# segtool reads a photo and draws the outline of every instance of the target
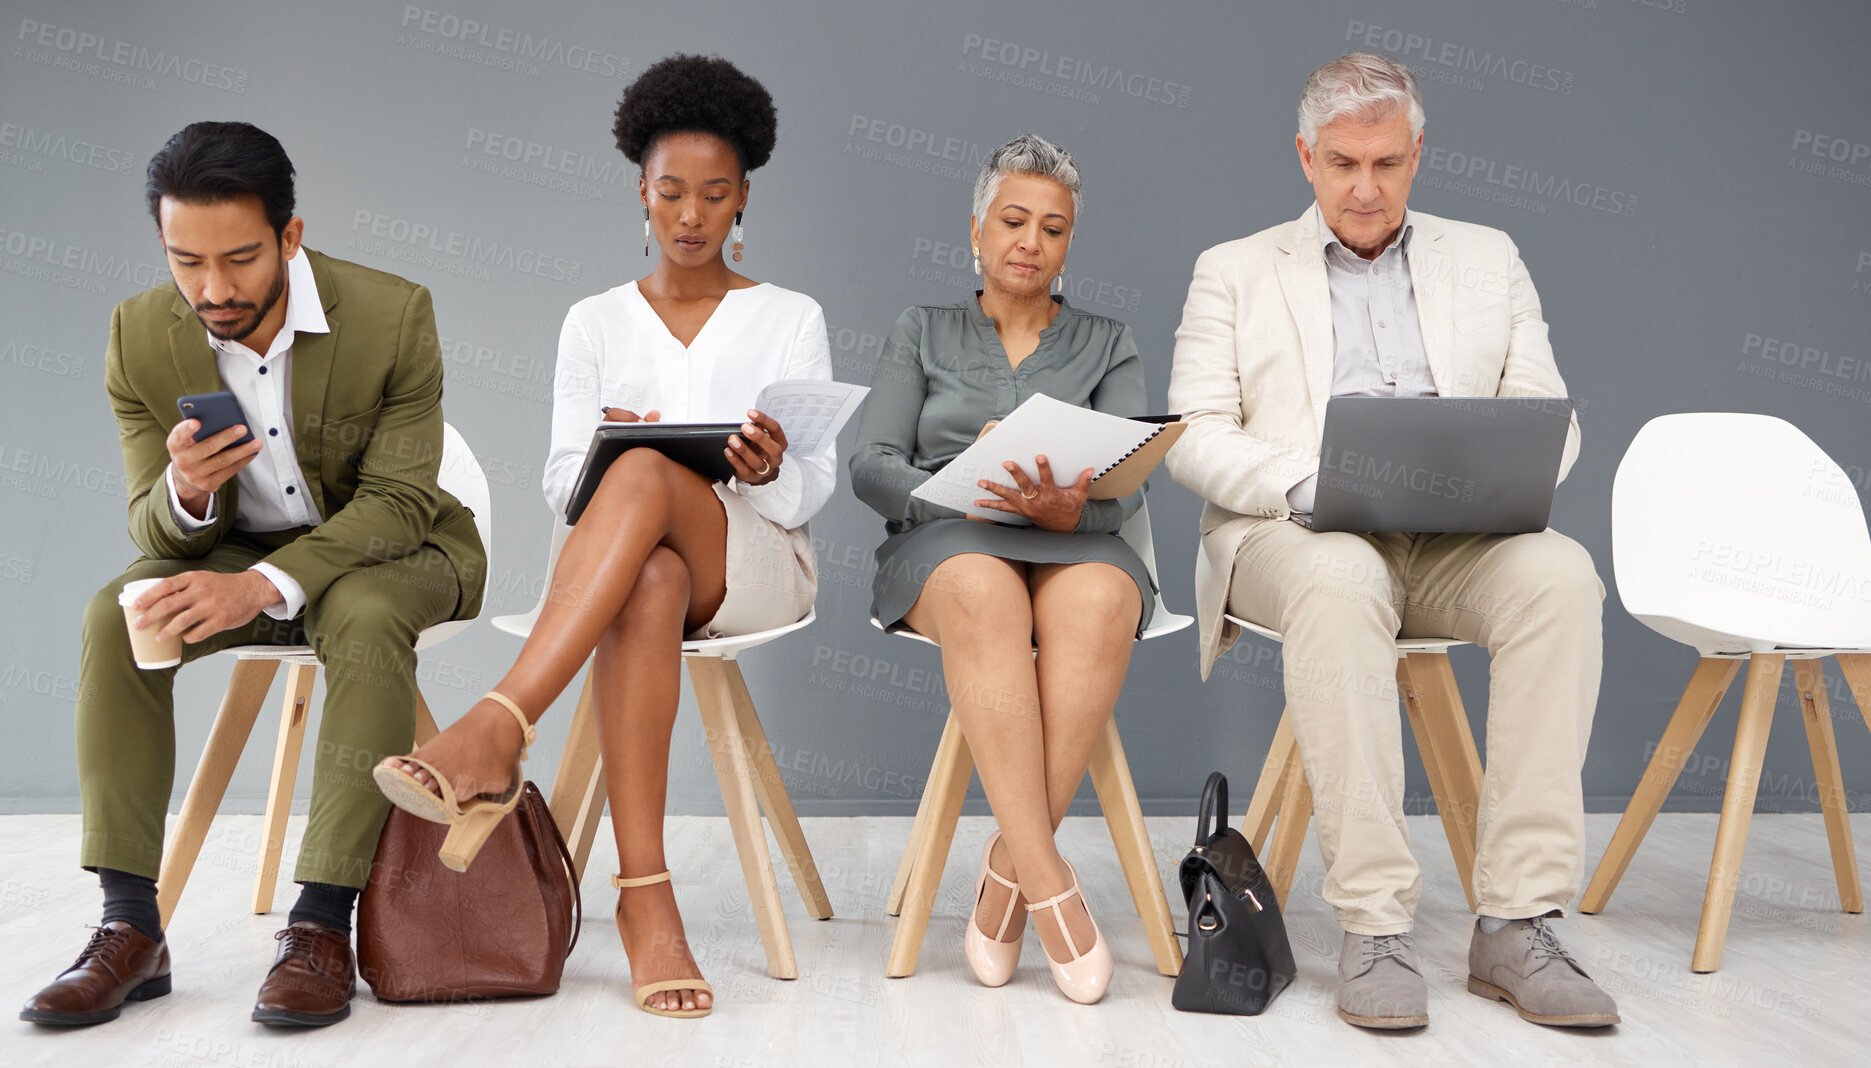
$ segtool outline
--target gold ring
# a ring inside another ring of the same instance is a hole
[[[756,473],[763,477],[770,473],[773,468],[769,461],[763,461],[763,468]]]
[[[1029,501],[1035,499],[1039,496],[1039,492],[1036,487],[1033,492],[1029,494],[1027,493],[1022,493],[1022,498]]]

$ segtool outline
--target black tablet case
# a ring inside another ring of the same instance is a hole
[[[611,463],[626,450],[633,448],[651,448],[713,481],[729,481],[736,474],[724,454],[729,438],[740,431],[740,423],[667,424],[646,422],[625,425],[600,427],[595,432],[566,511],[567,525],[576,523],[592,497]]]

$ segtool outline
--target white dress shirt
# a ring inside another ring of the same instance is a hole
[[[551,446],[541,485],[553,511],[563,517],[603,408],[623,408],[640,415],[656,409],[666,422],[745,422],[761,388],[774,381],[799,378],[832,380],[827,332],[820,306],[808,296],[766,283],[728,292],[687,348],[675,338],[633,281],[576,303],[568,312],[562,329],[556,373]],[[733,479],[729,486],[768,519],[789,530],[807,522],[828,499],[836,483],[835,445],[810,458],[787,452],[773,481],[752,486]]]
[[[308,257],[297,253],[287,264],[288,280],[284,323],[263,356],[243,343],[207,336],[215,351],[222,387],[237,398],[251,431],[264,446],[236,476],[239,492],[234,528],[262,532],[320,525],[322,519],[298,463],[293,431],[290,390],[292,347],[297,333],[329,333],[329,329]],[[278,590],[282,599],[264,610],[269,617],[281,620],[293,619],[305,608],[303,588],[281,569],[261,561],[250,568],[264,574]],[[216,503],[211,495],[204,518],[196,519],[182,507],[175,485],[173,464],[164,472],[171,512],[179,528],[189,533],[212,525],[216,518]]]
[[[1338,240],[1315,203],[1321,248],[1328,274],[1335,352],[1330,396],[1419,397],[1438,395],[1425,350],[1407,257],[1413,228],[1407,208],[1396,237],[1372,260],[1365,260]],[[1289,490],[1286,497],[1295,520],[1307,526],[1316,499],[1316,472]]]

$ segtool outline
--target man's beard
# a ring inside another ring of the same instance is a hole
[[[248,302],[233,302],[225,304],[204,303],[192,306],[210,335],[218,339],[237,342],[242,341],[255,332],[284,294],[286,286],[286,271],[284,261],[280,260],[272,286],[265,299],[258,307]],[[223,311],[227,310],[252,310],[256,313],[249,319],[239,320],[230,328],[217,326],[202,314],[208,311]]]

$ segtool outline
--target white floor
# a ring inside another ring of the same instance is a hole
[[[1624,1024],[1596,1034],[1542,1029],[1464,991],[1469,918],[1436,819],[1410,820],[1426,883],[1416,942],[1431,983],[1431,1027],[1416,1033],[1373,1035],[1342,1024],[1332,1012],[1338,929],[1317,894],[1322,867],[1310,842],[1287,919],[1300,967],[1299,981],[1261,1018],[1184,1015],[1169,1008],[1170,979],[1156,975],[1101,821],[1071,818],[1060,832],[1120,963],[1104,1002],[1079,1008],[1053,989],[1037,941],[1029,937],[1020,971],[1009,986],[993,991],[976,985],[960,953],[960,931],[987,819],[963,819],[916,976],[892,981],[882,971],[893,923],[882,908],[909,823],[907,819],[808,819],[803,822],[838,915],[823,924],[806,918],[781,867],[801,977],[789,983],[769,979],[724,819],[672,818],[668,842],[690,937],[719,998],[713,1016],[700,1021],[658,1020],[629,1003],[627,963],[611,923],[609,830],[602,830],[587,878],[584,934],[556,998],[450,1007],[382,1005],[361,988],[350,1021],[315,1032],[272,1032],[247,1018],[295,887],[283,882],[274,915],[248,913],[257,816],[220,818],[170,929],[176,992],[99,1027],[69,1032],[0,1020],[0,1065],[216,1065],[225,1068],[295,1068],[318,1065],[689,1065],[734,1068],[774,1065],[1089,1065],[1116,1068],[1218,1068],[1257,1064],[1415,1064],[1499,1066],[1546,1064],[1861,1064],[1871,1057],[1871,935],[1865,917],[1841,914],[1819,815],[1757,815],[1722,971],[1699,977],[1688,968],[1715,826],[1714,815],[1662,815],[1604,916],[1568,918],[1560,927],[1579,960],[1619,999]],[[0,940],[6,949],[4,1001],[17,1005],[74,958],[98,912],[95,879],[75,868],[76,816],[5,816],[0,821]],[[1172,874],[1192,832],[1193,818],[1150,820],[1162,871]],[[1590,871],[1617,818],[1588,817]]]

